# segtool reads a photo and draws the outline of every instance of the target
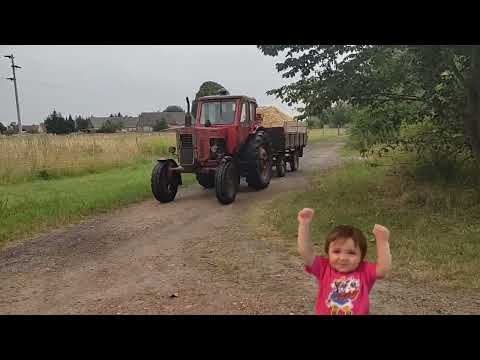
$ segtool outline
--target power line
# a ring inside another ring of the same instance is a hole
[[[13,72],[13,77],[5,78],[14,82],[15,95],[16,103],[17,115],[17,119],[18,123],[17,123],[19,134],[22,134],[22,125],[21,121],[19,104],[16,77],[15,70],[16,68],[20,69],[21,67],[17,65],[15,65],[14,60],[14,55],[13,54],[9,55],[5,55],[4,57],[9,58],[11,59],[12,65],[11,65]]]

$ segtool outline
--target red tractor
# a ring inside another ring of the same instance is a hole
[[[292,172],[298,168],[298,157],[303,155],[303,148],[306,143],[306,134],[290,134],[282,127],[266,128],[262,126],[262,117],[256,114],[257,103],[255,99],[247,96],[223,96],[206,96],[198,99],[195,124],[192,125],[189,101],[187,97],[187,112],[185,118],[185,127],[177,130],[177,146],[169,149],[172,155],[177,154],[178,164],[174,159],[159,160],[152,172],[151,183],[152,192],[156,199],[163,203],[174,200],[178,186],[182,184],[181,173],[195,173],[198,182],[205,188],[215,188],[217,198],[222,205],[234,202],[239,186],[241,177],[245,178],[249,186],[258,190],[268,187],[272,176],[272,166],[276,165],[277,175],[285,176],[286,165],[289,161]]]

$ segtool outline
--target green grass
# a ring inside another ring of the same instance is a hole
[[[65,177],[72,177],[95,173],[100,173],[111,169],[129,166],[145,160],[154,160],[161,156],[167,155],[169,146],[175,144],[175,135],[166,133],[118,133],[116,134],[80,134],[60,135],[56,136],[49,134],[30,135],[0,139],[0,186],[32,181],[40,179],[44,180]]]
[[[274,235],[270,238],[277,241],[292,253],[296,253],[297,219],[297,212],[304,207],[313,207],[316,212],[312,227],[312,235],[317,251],[323,254],[323,246],[325,235],[336,224],[351,224],[363,230],[372,241],[371,229],[375,223],[383,224],[392,230],[391,247],[393,262],[392,277],[414,282],[425,282],[449,288],[459,288],[470,291],[480,290],[480,199],[480,192],[471,188],[455,185],[425,183],[421,184],[392,171],[391,167],[369,167],[359,162],[350,162],[341,167],[315,176],[312,180],[312,187],[307,191],[280,195],[268,204],[256,209],[248,217],[257,229],[271,229]],[[375,261],[375,243],[369,241],[368,260]]]
[[[154,165],[154,161],[144,161],[136,165],[89,175],[47,180],[38,180],[32,182],[12,185],[0,186],[0,247],[10,241],[30,235],[49,228],[77,221],[83,217],[109,211],[128,204],[151,198],[150,179],[152,169]],[[183,185],[189,185],[196,181],[193,174],[182,174]]]
[[[351,146],[349,143],[347,143],[340,149],[339,153],[342,158],[346,159],[355,158],[359,158],[360,156],[360,151]]]

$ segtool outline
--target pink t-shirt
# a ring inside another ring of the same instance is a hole
[[[327,258],[320,256],[316,256],[311,267],[306,266],[305,270],[316,277],[319,284],[319,288],[316,306],[316,314],[321,315],[365,315],[369,314],[369,294],[376,280],[376,264],[363,261],[354,271],[347,273],[338,272],[331,266]]]

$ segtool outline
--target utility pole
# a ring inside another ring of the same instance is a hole
[[[15,69],[17,68],[21,68],[21,67],[14,64],[14,58],[13,54],[9,55],[5,55],[4,57],[9,58],[11,59],[12,65],[11,65],[13,72],[13,78],[5,78],[14,82],[15,96],[16,101],[17,117],[17,123],[18,129],[20,136],[22,133],[22,125],[21,121],[19,105],[16,78]]]

